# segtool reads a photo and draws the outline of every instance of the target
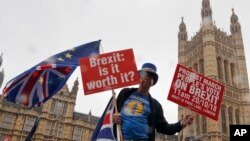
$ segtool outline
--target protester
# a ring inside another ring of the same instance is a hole
[[[158,80],[158,74],[156,73],[157,69],[155,65],[151,63],[145,63],[139,71],[139,88],[125,88],[121,90],[117,98],[117,105],[119,113],[113,115],[113,122],[121,125],[122,134],[124,141],[155,141],[155,130],[160,133],[168,135],[172,135],[181,131],[185,127],[193,122],[193,115],[188,115],[178,122],[173,124],[169,124],[166,120],[163,114],[163,110],[161,104],[157,100],[153,98],[149,92],[150,88],[156,84]]]

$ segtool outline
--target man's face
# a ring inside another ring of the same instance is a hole
[[[141,71],[139,75],[140,77],[140,85],[143,87],[151,87],[153,85],[154,81],[153,76],[149,73],[145,71]]]

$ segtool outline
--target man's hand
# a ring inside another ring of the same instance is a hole
[[[121,124],[121,117],[120,113],[116,113],[114,114],[113,115],[113,121],[114,123]]]
[[[191,124],[192,124],[194,117],[193,115],[188,115],[184,117],[181,122],[182,122],[183,127],[185,127]]]

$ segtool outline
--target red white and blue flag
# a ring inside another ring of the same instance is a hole
[[[114,124],[112,120],[112,117],[114,109],[113,101],[113,97],[112,97],[109,102],[104,112],[99,120],[97,125],[94,131],[93,132],[91,139],[91,141],[115,141],[114,133],[113,130],[113,126]]]
[[[88,57],[94,55],[99,54],[100,39],[99,41],[90,42],[57,54],[49,58],[28,70],[14,78],[8,82],[3,90],[3,94],[6,100],[15,103],[25,105],[29,107],[38,106],[45,102],[54,95],[64,86],[68,79],[74,71],[79,64],[79,59],[81,58]]]

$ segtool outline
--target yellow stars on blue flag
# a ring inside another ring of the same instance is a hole
[[[61,57],[60,57],[56,60],[60,61],[64,61],[65,60]]]
[[[70,48],[66,54],[61,54],[63,55],[58,58],[57,57],[57,61],[62,62],[67,60],[65,59],[71,59],[73,55],[71,55],[75,53],[73,53],[76,49],[77,48],[72,48],[71,50]],[[70,54],[70,52],[71,52],[71,53]]]
[[[65,57],[71,59],[72,55],[68,52],[69,53],[65,54]]]

